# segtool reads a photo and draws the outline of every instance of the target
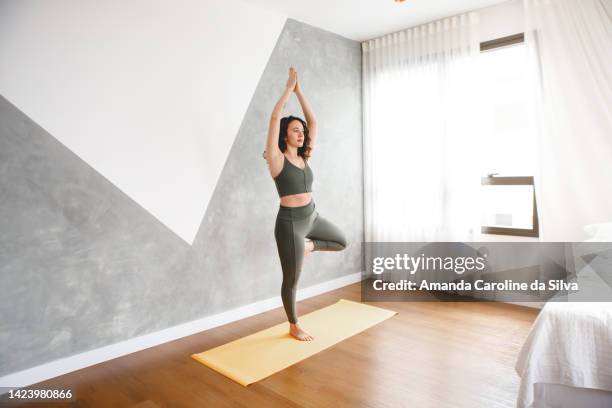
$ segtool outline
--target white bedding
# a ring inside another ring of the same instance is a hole
[[[534,383],[547,383],[612,391],[612,302],[549,302],[544,307],[537,318],[519,354],[515,369],[521,378],[517,408],[528,408],[534,400]]]

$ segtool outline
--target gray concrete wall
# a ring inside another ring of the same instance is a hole
[[[361,90],[361,50],[358,42],[288,19],[251,101],[193,246],[188,245],[131,199],[6,100],[0,97],[0,288],[0,376],[166,328],[280,294],[282,276],[273,233],[279,198],[262,156],[270,112],[282,92],[290,64],[298,69],[302,85],[320,123],[319,139],[311,163],[315,176],[313,196],[319,212],[345,231],[351,246],[341,253],[315,253],[306,260],[298,287],[304,287],[361,271],[360,248],[363,232]],[[294,95],[284,114],[303,115]]]

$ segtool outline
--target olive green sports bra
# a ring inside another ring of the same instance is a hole
[[[289,195],[312,192],[313,173],[306,160],[304,169],[299,168],[288,160],[283,153],[283,159],[284,161],[282,170],[274,179],[279,196],[281,197]]]

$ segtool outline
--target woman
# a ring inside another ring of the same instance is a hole
[[[298,323],[296,311],[296,289],[304,257],[314,251],[341,251],[348,245],[345,236],[337,227],[319,215],[311,198],[313,174],[308,162],[315,145],[317,134],[317,123],[310,106],[301,90],[296,70],[291,66],[286,88],[276,105],[271,115],[266,147],[264,154],[280,197],[280,205],[274,231],[283,274],[281,293],[283,303],[290,325],[289,333],[298,340],[307,341],[314,340],[313,336],[301,327]],[[281,119],[283,107],[293,92],[296,93],[307,122],[299,118],[290,116]]]

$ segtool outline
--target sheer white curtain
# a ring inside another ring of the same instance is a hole
[[[537,159],[539,170],[535,178],[540,224],[540,239],[547,241],[580,241],[586,238],[583,228],[588,224],[612,222],[612,0],[524,0],[526,24],[526,44],[530,50],[537,73],[539,109],[540,127],[538,135],[539,154]]]
[[[480,214],[479,205],[480,175],[478,157],[480,136],[476,104],[476,66],[479,49],[477,34],[478,14],[474,12],[436,21],[362,43],[363,63],[365,229],[366,241],[375,242],[396,241],[472,241],[480,234]]]

